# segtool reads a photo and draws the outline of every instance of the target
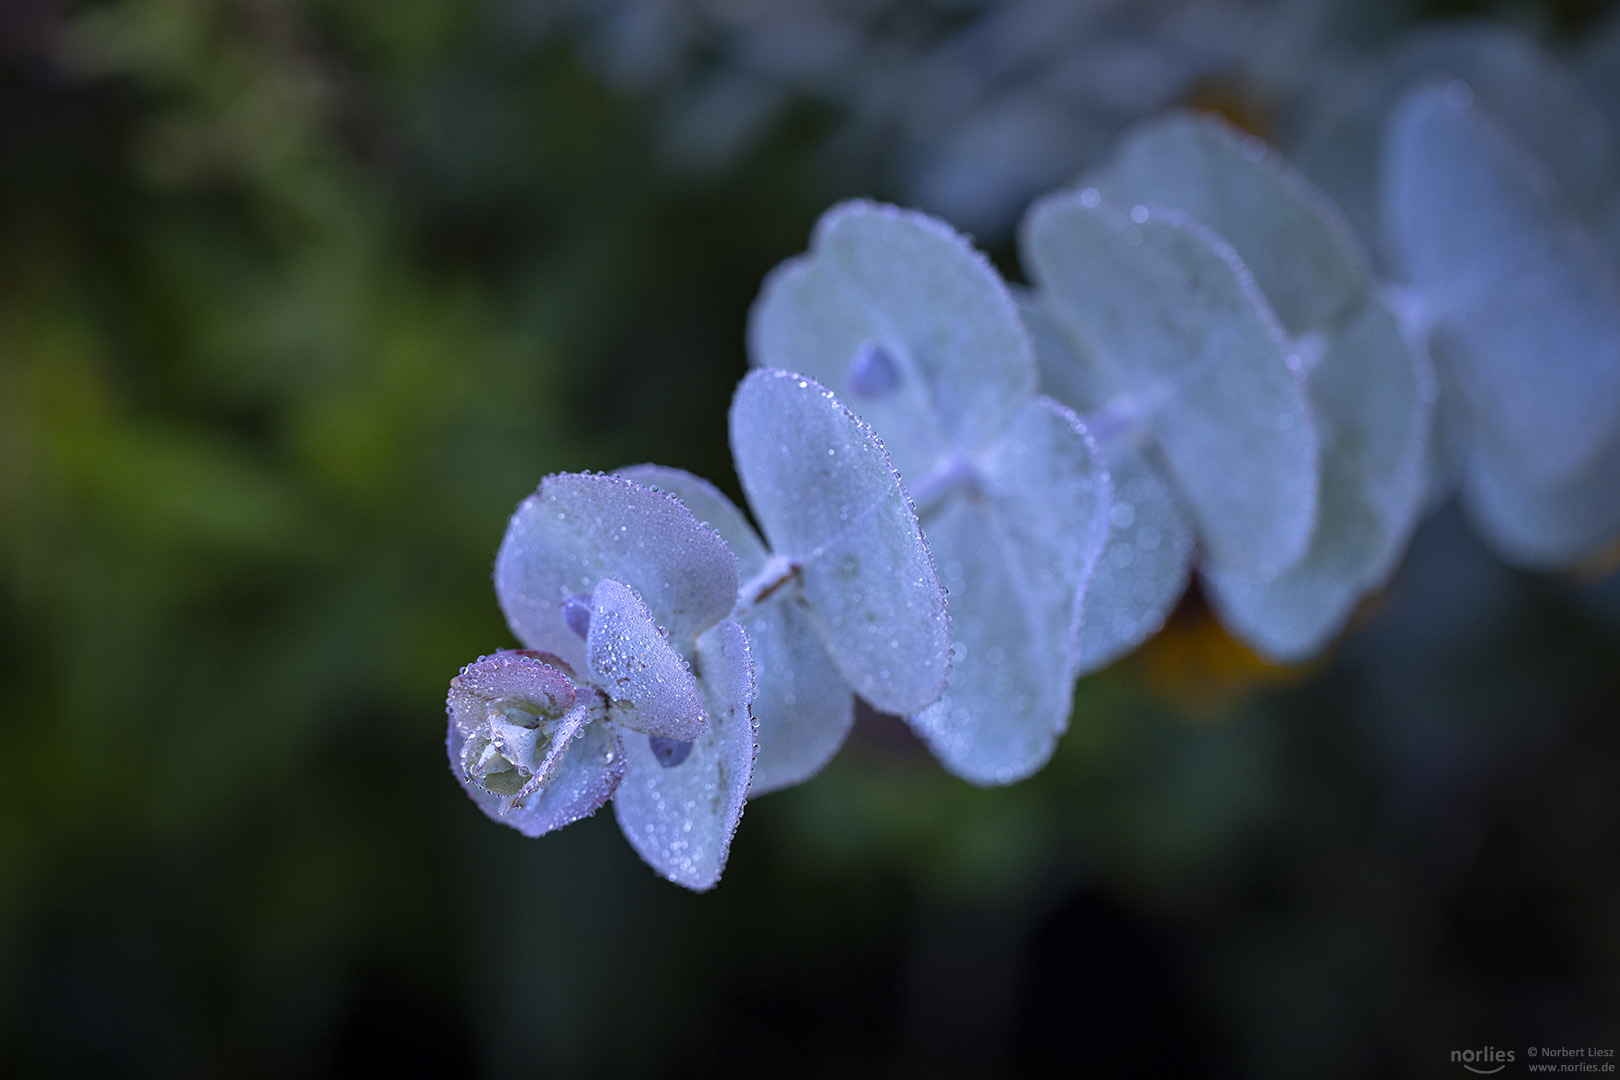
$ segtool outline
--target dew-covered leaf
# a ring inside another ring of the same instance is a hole
[[[592,594],[590,628],[586,644],[588,669],[596,686],[608,697],[609,716],[616,724],[631,730],[677,740],[692,740],[706,727],[702,697],[695,677],[661,631],[648,607],[628,587],[609,578],[600,582]]]
[[[1034,392],[1035,376],[1032,356],[1004,282],[986,258],[944,223],[920,213],[858,200],[836,206],[823,215],[814,232],[810,252],[778,267],[768,278],[750,316],[749,351],[753,364],[805,373],[833,390],[881,434],[901,474],[912,481],[946,455],[975,453],[996,437],[1014,411]],[[872,364],[891,369],[882,379],[872,379]]]
[[[1203,576],[1224,622],[1265,656],[1277,661],[1297,662],[1316,654],[1346,622],[1361,594],[1383,582],[1404,547],[1422,503],[1428,479],[1424,452],[1434,386],[1423,359],[1409,350],[1396,319],[1382,303],[1369,298],[1306,378],[1319,425],[1322,472],[1317,526],[1304,559],[1272,581],[1256,581],[1211,566]]]
[[[1474,522],[1500,555],[1517,564],[1537,568],[1558,568],[1595,555],[1620,539],[1620,431],[1616,431],[1582,471],[1556,484],[1539,484],[1526,480],[1511,463],[1486,450],[1473,455],[1463,486],[1463,501]]]
[[[978,492],[941,501],[925,525],[952,600],[952,669],[942,698],[910,719],[913,726],[950,772],[978,784],[1007,784],[1030,776],[1048,760],[1068,720],[1072,699],[1082,595],[1107,531],[1110,483],[1099,458],[1073,413],[1047,398],[1030,400],[979,462]]]
[[[573,707],[575,695],[574,684],[565,673],[541,659],[513,651],[505,651],[486,657],[464,667],[451,681],[446,705],[452,720],[468,733],[487,723],[491,709],[503,712],[519,711],[541,719],[557,720]]]
[[[936,700],[946,678],[949,643],[944,597],[912,508],[881,444],[867,426],[813,379],[773,369],[752,372],[739,386],[731,409],[731,442],[739,478],[775,556],[795,567],[806,611],[834,664],[851,686],[878,709],[901,714],[913,712]]]
[[[1392,108],[1411,88],[1431,79],[1458,78],[1469,85],[1480,102],[1507,125],[1551,171],[1579,214],[1590,214],[1614,185],[1620,166],[1613,133],[1567,69],[1521,33],[1498,22],[1457,22],[1417,30],[1343,86],[1310,126],[1293,155],[1295,164],[1333,197],[1360,237],[1388,251],[1379,229],[1378,194],[1382,132]]]
[[[676,498],[701,522],[717,532],[736,556],[740,581],[746,581],[762,569],[769,555],[767,548],[741,510],[725,495],[710,482],[684,470],[650,464],[619,468],[617,474],[642,485],[662,491]]]
[[[452,771],[463,788],[486,815],[529,836],[540,836],[595,812],[614,794],[625,768],[614,731],[593,721],[587,705],[577,702],[573,685],[567,677],[539,659],[502,652],[467,666],[452,682],[448,698],[449,720],[446,747]]]
[[[688,650],[694,637],[729,614],[735,602],[738,585],[736,561],[718,534],[702,525],[676,498],[618,477],[583,474],[558,474],[548,477],[515,511],[496,558],[494,586],[513,633],[529,647],[553,652],[579,671],[585,670],[585,643],[564,621],[563,604],[571,594],[591,595],[600,581],[611,578],[630,587],[641,597],[678,650]]]
[[[1079,641],[1078,676],[1097,670],[1129,652],[1159,630],[1184,593],[1190,577],[1195,542],[1189,522],[1169,484],[1139,452],[1125,448],[1107,456],[1114,489],[1109,534],[1087,590]]]
[[[626,774],[614,800],[615,815],[625,836],[641,857],[666,879],[701,892],[718,882],[748,793],[756,748],[755,729],[748,709],[753,690],[753,668],[746,635],[738,624],[727,619],[701,636],[696,647],[710,722],[681,764],[665,767],[654,753],[646,736],[627,732],[624,736]]]
[[[761,794],[795,785],[819,772],[841,747],[853,723],[854,697],[826,652],[798,598],[759,606],[743,620],[756,670],[756,686],[752,711],[758,726],[759,755],[754,768],[752,794]],[[645,464],[621,470],[620,475],[676,496],[703,522],[720,532],[737,556],[739,568],[745,580],[762,571],[770,554],[740,510],[708,482],[681,470]]]
[[[1547,171],[1536,163],[1513,135],[1475,103],[1460,84],[1421,86],[1404,99],[1391,118],[1385,150],[1385,208],[1390,234],[1410,283],[1421,297],[1444,358],[1452,364],[1480,443],[1487,443],[1533,484],[1550,484],[1581,472],[1620,424],[1620,277],[1595,240],[1569,213]]]
[[[743,621],[756,667],[756,690],[752,710],[758,726],[759,755],[754,768],[752,793],[761,794],[795,785],[818,773],[842,747],[854,720],[854,696],[824,648],[802,603],[788,602],[760,607]]]
[[[1086,178],[1105,198],[1121,205],[1155,205],[1180,212],[1215,232],[1239,254],[1280,322],[1292,336],[1339,324],[1368,288],[1368,261],[1329,199],[1278,158],[1258,136],[1246,136],[1214,116],[1182,113],[1148,122],[1127,133],[1110,164]]]
[[[1303,384],[1279,327],[1234,251],[1210,231],[1173,212],[1113,207],[1089,189],[1050,197],[1035,205],[1020,232],[1023,258],[1043,292],[1042,305],[1082,354],[1095,358],[1108,384],[1125,387],[1140,411],[1194,519],[1208,557],[1224,567],[1258,577],[1274,577],[1302,556],[1315,518],[1317,440]]]

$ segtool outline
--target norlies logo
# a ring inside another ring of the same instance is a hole
[[[1481,1049],[1457,1050],[1451,1051],[1451,1062],[1462,1064],[1465,1069],[1480,1075],[1491,1075],[1502,1071],[1507,1064],[1516,1060],[1513,1050],[1501,1050],[1487,1046]]]

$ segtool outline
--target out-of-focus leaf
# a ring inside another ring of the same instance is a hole
[[[675,498],[618,477],[581,474],[559,474],[548,477],[515,511],[495,560],[495,590],[512,630],[526,646],[555,653],[579,671],[587,670],[585,644],[563,621],[563,602],[574,593],[591,594],[604,578],[619,581],[638,593],[677,650],[685,652],[698,634],[727,616],[735,602],[738,585],[736,561],[718,534],[699,523]]]
[[[910,503],[882,447],[868,427],[811,378],[773,369],[752,372],[737,389],[730,416],[731,441],[739,477],[775,555],[796,566],[806,612],[838,670],[857,692],[879,709],[904,715],[937,701],[949,666],[949,638],[944,597]]]
[[[1483,447],[1472,457],[1463,490],[1463,499],[1476,525],[1503,557],[1527,566],[1549,568],[1565,566],[1596,554],[1620,536],[1620,431],[1614,432],[1588,465],[1570,478],[1546,485],[1525,480],[1511,461],[1496,458],[1491,450]]]
[[[607,578],[599,583],[591,596],[591,616],[586,644],[588,664],[595,684],[608,696],[609,717],[616,723],[631,730],[681,741],[693,740],[706,726],[702,698],[695,678],[660,629],[646,605],[627,586]]]
[[[614,799],[615,814],[626,838],[647,863],[669,880],[701,892],[718,882],[749,790],[756,745],[749,705],[753,690],[753,667],[744,630],[728,619],[702,635],[696,648],[704,676],[702,684],[711,721],[682,762],[669,768],[660,763],[643,735],[625,735],[626,776]]]
[[[1382,131],[1396,103],[1414,86],[1430,79],[1460,78],[1468,84],[1477,96],[1549,168],[1579,214],[1595,212],[1620,173],[1620,160],[1613,133],[1567,69],[1519,32],[1499,23],[1463,22],[1414,32],[1335,95],[1307,132],[1293,156],[1295,164],[1333,197],[1360,237],[1388,252],[1387,237],[1380,235],[1378,194]]]
[[[1014,417],[1003,437],[980,459],[980,489],[968,497],[946,499],[927,519],[926,529],[952,600],[952,670],[942,698],[912,718],[911,723],[950,771],[978,784],[1005,784],[1027,777],[1046,763],[1066,726],[1071,706],[1082,596],[1108,529],[1109,486],[1105,468],[1075,415],[1049,398],[1033,399]]]
[[[1321,438],[1321,483],[1318,518],[1309,549],[1299,563],[1272,581],[1257,581],[1211,566],[1203,574],[1224,622],[1268,658],[1297,662],[1316,654],[1345,623],[1362,593],[1383,580],[1404,548],[1426,489],[1425,445],[1434,394],[1432,380],[1421,360],[1415,363],[1394,317],[1384,305],[1370,298],[1306,376]]]
[[[1556,483],[1584,470],[1620,423],[1620,277],[1593,237],[1571,216],[1549,174],[1458,82],[1416,88],[1392,115],[1384,155],[1385,212],[1389,235],[1467,403],[1477,442],[1533,483]]]
[[[1093,358],[1076,353],[1077,342],[1063,333],[1033,295],[1020,300],[1020,309],[1034,345],[1043,389],[1088,418],[1088,427],[1103,454],[1113,484],[1108,535],[1086,591],[1078,645],[1078,676],[1097,670],[1156,633],[1184,593],[1190,577],[1195,543],[1191,524],[1171,484],[1147,458],[1140,444],[1143,432],[1134,418],[1112,413],[1102,370]]]
[[[784,263],[769,276],[750,316],[749,351],[753,364],[806,373],[834,391],[881,435],[901,475],[913,485],[943,457],[973,454],[988,445],[1035,390],[1035,371],[1031,352],[1006,286],[986,258],[937,218],[859,200],[837,206],[820,218],[808,254]],[[865,346],[881,347],[900,375],[888,393],[862,398],[851,381],[852,369]]]
[[[1111,163],[1086,178],[1106,198],[1120,205],[1146,204],[1178,211],[1214,231],[1238,253],[1279,320],[1292,336],[1335,325],[1350,313],[1368,287],[1367,260],[1330,201],[1301,178],[1256,136],[1245,136],[1214,116],[1177,114],[1144,124],[1126,135]]]
[[[1296,357],[1291,360],[1282,332],[1234,251],[1211,232],[1178,214],[1138,206],[1128,211],[1103,202],[1094,189],[1052,196],[1034,205],[1021,230],[1021,250],[1054,324],[1076,342],[1079,353],[1096,358],[1105,383],[1129,394],[1159,447],[1196,522],[1208,558],[1220,567],[1263,578],[1279,574],[1303,555],[1316,514],[1317,440]]]

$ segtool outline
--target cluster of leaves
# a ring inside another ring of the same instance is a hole
[[[1343,629],[1360,599],[1388,579],[1421,513],[1457,487],[1484,534],[1510,561],[1552,567],[1590,556],[1620,532],[1620,275],[1589,221],[1617,206],[1614,135],[1554,63],[1511,34],[1467,31],[1418,44],[1371,104],[1336,121],[1373,128],[1373,197],[1385,252],[1382,272],[1333,202],[1262,141],[1208,116],[1173,114],[1133,128],[1107,163],[1030,207],[1018,234],[1032,288],[1015,293],[970,242],[935,218],[866,201],[839,205],[822,217],[808,251],[769,276],[749,322],[750,358],[767,370],[744,381],[731,414],[737,468],[771,550],[715,489],[683,473],[644,465],[624,479],[555,476],[515,515],[497,564],[496,585],[511,626],[530,651],[480,660],[452,684],[450,750],[458,773],[485,810],[536,836],[594,810],[616,791],[620,826],[647,860],[673,880],[701,889],[717,880],[754,766],[746,716],[758,723],[756,793],[804,780],[826,763],[849,728],[851,688],[878,709],[903,715],[950,772],[979,784],[1009,784],[1040,769],[1068,723],[1075,678],[1134,648],[1160,627],[1196,572],[1225,624],[1266,658],[1307,660]],[[1560,132],[1557,164],[1537,160],[1529,99],[1581,131],[1577,151]],[[1476,92],[1460,76],[1512,70]],[[579,737],[592,724],[646,738]],[[1520,99],[1497,118],[1489,88]]]

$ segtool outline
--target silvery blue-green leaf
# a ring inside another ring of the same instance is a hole
[[[708,481],[685,470],[651,464],[644,464],[617,469],[616,474],[641,485],[667,493],[681,502],[699,521],[719,534],[736,558],[740,581],[746,581],[763,569],[770,553],[742,511],[723,493]]]
[[[608,717],[622,728],[681,741],[693,740],[706,726],[702,697],[695,678],[660,629],[647,607],[629,587],[607,578],[597,585],[591,597],[591,616],[586,644],[588,668],[594,684],[608,697]]]
[[[1031,775],[1047,761],[1067,723],[1071,708],[1082,597],[1108,528],[1109,482],[1101,460],[1073,413],[1047,398],[1036,398],[1015,416],[1004,434],[980,459],[974,492],[941,500],[927,517],[926,529],[951,598],[953,664],[941,699],[911,718],[912,725],[950,772],[980,785],[1011,783]]]
[[[1472,456],[1463,489],[1463,501],[1476,525],[1502,557],[1526,567],[1559,568],[1595,555],[1620,539],[1620,431],[1616,431],[1587,466],[1575,475],[1555,484],[1538,484],[1524,478],[1509,461],[1498,458],[1487,449]]]
[[[1412,287],[1419,293],[1446,359],[1452,363],[1480,443],[1488,443],[1534,484],[1552,483],[1581,472],[1620,424],[1620,277],[1593,237],[1568,213],[1549,175],[1510,133],[1471,100],[1465,87],[1453,84],[1421,86],[1404,99],[1391,118],[1385,152],[1385,206],[1390,235]]]
[[[1459,487],[1466,471],[1473,441],[1465,396],[1456,378],[1454,367],[1444,356],[1444,342],[1429,343],[1428,353],[1433,358],[1430,368],[1436,390],[1436,399],[1432,407],[1430,431],[1426,443],[1426,453],[1428,478],[1425,510],[1437,510]],[[1415,325],[1408,324],[1409,332],[1417,330]]]
[[[1195,543],[1190,524],[1172,488],[1141,453],[1127,446],[1106,455],[1114,486],[1109,533],[1087,591],[1079,640],[1079,676],[1099,669],[1132,650],[1159,630],[1188,587]]]
[[[738,387],[730,414],[731,442],[739,478],[776,558],[787,562],[783,570],[797,581],[807,615],[832,660],[852,688],[879,709],[905,715],[937,700],[949,665],[949,636],[944,597],[910,503],[882,447],[869,428],[814,379],[773,369],[753,371]]]
[[[754,768],[751,794],[761,794],[798,784],[819,772],[841,747],[854,721],[854,696],[829,657],[798,598],[758,606],[739,620],[746,630],[757,673],[752,712],[757,723],[759,749]],[[682,470],[646,465],[621,470],[629,479],[665,491],[681,500],[698,518],[721,534],[737,555],[739,567],[746,580],[763,570],[770,554],[739,510],[710,483]]]
[[[1409,352],[1396,319],[1382,303],[1369,299],[1307,376],[1321,440],[1321,483],[1317,526],[1304,559],[1272,581],[1254,581],[1215,567],[1205,570],[1204,579],[1224,622],[1264,655],[1276,661],[1297,662],[1313,656],[1342,628],[1363,593],[1382,582],[1394,565],[1414,525],[1428,483],[1424,448],[1434,387],[1421,358]]]
[[[608,801],[619,785],[626,765],[615,733],[603,724],[589,722],[587,709],[576,706],[571,680],[540,660],[515,653],[500,653],[467,666],[452,682],[448,705],[449,719],[446,747],[452,770],[461,786],[487,816],[528,836],[540,836],[593,813]],[[543,779],[543,786],[524,792],[534,779]],[[525,734],[533,740],[516,746]]]
[[[496,557],[495,582],[497,597],[515,635],[529,647],[555,653],[578,671],[586,671],[585,642],[563,619],[563,605],[571,595],[591,595],[600,581],[611,578],[630,587],[641,597],[678,651],[685,652],[699,633],[723,619],[734,606],[738,585],[736,561],[721,538],[672,497],[618,477],[583,474],[556,474],[543,480],[537,492],[518,505]]]
[[[614,799],[615,813],[624,835],[645,861],[667,879],[697,891],[707,890],[719,880],[748,793],[756,747],[754,725],[748,709],[753,689],[753,668],[745,632],[737,623],[726,619],[700,637],[696,646],[710,725],[693,743],[690,753],[677,765],[666,767],[653,753],[647,736],[624,734],[625,775]]]
[[[1031,290],[1015,292],[1019,312],[1031,341],[1036,359],[1041,391],[1075,411],[1086,424],[1088,432],[1106,452],[1111,442],[1125,442],[1134,447],[1144,432],[1119,420],[1116,413],[1106,412],[1120,399],[1129,396],[1128,379],[1113,371],[1085,348],[1085,343],[1068,334],[1049,311],[1042,295]]]
[[[1045,310],[1081,353],[1095,358],[1110,384],[1127,387],[1193,516],[1208,558],[1225,569],[1260,577],[1276,576],[1302,556],[1315,520],[1317,442],[1304,387],[1281,330],[1234,251],[1206,229],[1173,212],[1113,207],[1089,189],[1049,197],[1034,205],[1019,236],[1024,261],[1042,291]]]
[[[1109,165],[1087,176],[1086,183],[1098,189],[1104,198],[1124,206],[1143,204],[1176,210],[1214,231],[1239,254],[1280,322],[1292,336],[1337,325],[1359,301],[1368,288],[1368,261],[1330,200],[1279,159],[1258,136],[1247,136],[1212,115],[1181,113],[1144,123],[1127,134]]]
[[[1613,133],[1567,69],[1526,37],[1500,22],[1455,22],[1416,31],[1344,87],[1312,125],[1292,156],[1296,165],[1334,198],[1360,237],[1389,251],[1380,230],[1378,191],[1382,132],[1392,108],[1412,87],[1432,79],[1459,78],[1470,86],[1480,102],[1507,125],[1552,172],[1579,214],[1590,214],[1613,186],[1619,165]]]
[[[743,621],[758,671],[753,711],[758,725],[759,754],[754,767],[752,794],[762,794],[799,784],[819,772],[839,752],[854,722],[854,696],[824,648],[805,607],[799,603],[779,603],[757,608]]]
[[[1078,676],[1098,670],[1156,633],[1182,596],[1190,578],[1195,541],[1189,520],[1170,484],[1146,458],[1139,444],[1142,432],[1121,411],[1108,409],[1110,395],[1094,358],[1076,352],[1076,343],[1062,333],[1033,295],[1020,300],[1020,309],[1034,345],[1044,390],[1081,414],[1103,454],[1113,483],[1108,536],[1086,591],[1079,641]]]
[[[801,372],[828,386],[881,435],[901,475],[912,483],[944,457],[973,454],[998,436],[1010,416],[1034,393],[1034,363],[1010,295],[996,270],[968,241],[935,218],[885,205],[859,201],[837,205],[820,218],[808,253],[780,265],[768,278],[749,318],[749,351],[753,364]],[[876,356],[897,375],[882,393],[856,393],[857,375],[870,369]]]

